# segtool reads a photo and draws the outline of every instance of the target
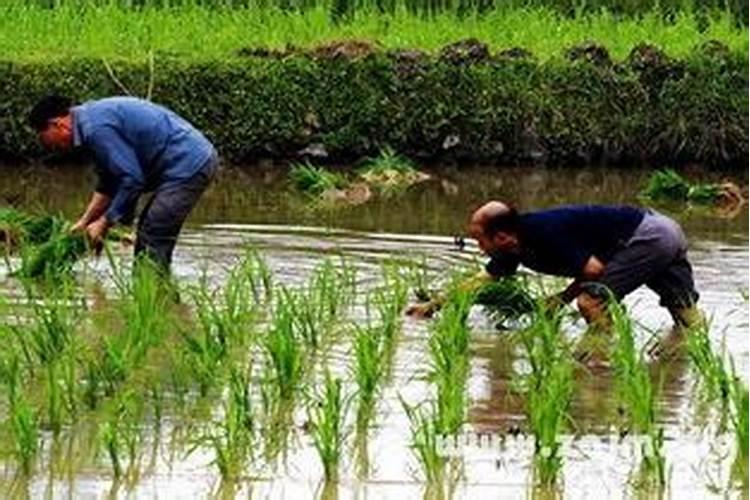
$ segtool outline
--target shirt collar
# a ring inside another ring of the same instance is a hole
[[[72,125],[73,133],[73,146],[78,147],[82,145],[82,137],[81,128],[83,120],[82,111],[83,110],[82,106],[75,106],[71,108]]]

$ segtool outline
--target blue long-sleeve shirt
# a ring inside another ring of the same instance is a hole
[[[141,99],[126,97],[112,97],[99,100],[88,101],[72,109],[74,146],[83,146],[93,153],[99,179],[96,190],[113,197],[104,217],[111,223],[130,222],[138,198],[142,193],[174,186],[190,178],[217,152],[205,136],[184,119],[166,108]]]

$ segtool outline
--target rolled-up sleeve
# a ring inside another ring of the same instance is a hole
[[[145,180],[135,152],[128,142],[123,139],[116,129],[109,127],[102,127],[94,132],[88,140],[98,166],[101,171],[99,186],[111,192],[102,191],[114,197],[104,215],[110,224],[124,223],[129,221],[138,198],[145,188]]]

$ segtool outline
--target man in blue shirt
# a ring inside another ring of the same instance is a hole
[[[183,223],[216,173],[218,160],[214,147],[201,133],[185,120],[166,108],[141,99],[126,97],[114,97],[91,101],[75,106],[68,97],[48,96],[37,103],[30,115],[30,122],[45,147],[52,150],[67,150],[80,147],[92,152],[99,181],[84,213],[72,229],[85,231],[92,242],[100,241],[112,225],[132,223],[139,195],[154,192],[139,217],[135,250],[136,256],[146,255],[165,270],[169,269],[175,244]]]

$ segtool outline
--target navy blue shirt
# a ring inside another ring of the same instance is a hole
[[[214,147],[201,133],[185,120],[166,108],[141,99],[126,97],[113,97],[83,103],[72,108],[74,146],[84,146],[93,153],[99,179],[96,191],[110,195],[112,199],[105,216],[110,223],[130,222],[138,198],[141,193],[174,186],[193,176],[215,153]]]
[[[521,248],[518,254],[505,253],[493,255],[485,270],[491,275],[497,277],[514,274],[520,264],[538,272],[560,276],[579,277],[588,259],[593,256],[605,263],[629,240],[644,217],[645,211],[639,208],[624,206],[619,207],[588,205],[578,205],[520,214],[518,233]]]

